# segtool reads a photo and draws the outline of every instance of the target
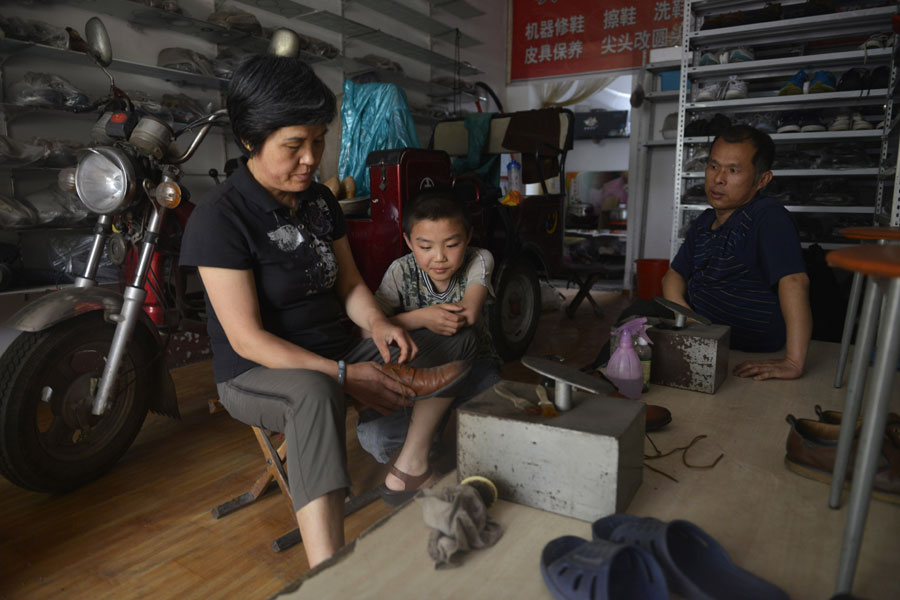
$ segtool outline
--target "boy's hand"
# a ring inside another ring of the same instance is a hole
[[[403,363],[413,359],[418,354],[418,349],[415,343],[405,329],[390,322],[386,318],[381,318],[372,324],[371,336],[384,362],[391,362],[391,354],[389,346],[394,344],[401,350],[396,362]]]
[[[454,335],[466,326],[466,317],[462,314],[465,308],[455,303],[447,303],[432,306],[421,309],[421,317],[426,328],[435,333],[441,335],[450,336]]]

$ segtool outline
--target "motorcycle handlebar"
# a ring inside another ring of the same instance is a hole
[[[227,109],[222,108],[199,120],[188,125],[178,133],[182,133],[198,125],[203,124],[202,128],[192,141],[189,147],[181,156],[167,161],[170,164],[182,164],[191,158],[194,154],[199,146],[205,138],[209,130],[216,121],[220,120],[223,116],[227,118]]]

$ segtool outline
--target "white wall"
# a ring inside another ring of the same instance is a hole
[[[590,140],[575,140],[573,149],[567,156],[566,167],[567,171],[628,171],[629,137],[604,139],[597,142]],[[599,108],[610,110],[630,110],[629,100],[632,78],[630,73],[619,77],[611,84],[588,99],[570,108],[577,111]],[[535,109],[539,107],[537,89],[542,81],[522,83],[512,83],[507,88],[507,112]]]

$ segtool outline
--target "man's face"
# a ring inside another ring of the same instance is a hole
[[[752,161],[755,149],[751,142],[730,143],[720,138],[713,144],[708,161],[705,176],[705,190],[710,205],[715,209],[721,221],[728,217],[733,211],[752,200],[757,191],[769,183],[772,176],[771,171],[767,171],[756,178]]]

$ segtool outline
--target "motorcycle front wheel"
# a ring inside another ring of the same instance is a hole
[[[0,360],[0,474],[21,487],[40,492],[64,492],[80,486],[102,475],[114,465],[137,436],[148,411],[149,365],[156,351],[156,344],[139,330],[128,345],[106,412],[100,416],[91,415],[92,400],[111,346],[115,325],[106,322],[99,310],[58,324],[44,331],[20,334]]]

